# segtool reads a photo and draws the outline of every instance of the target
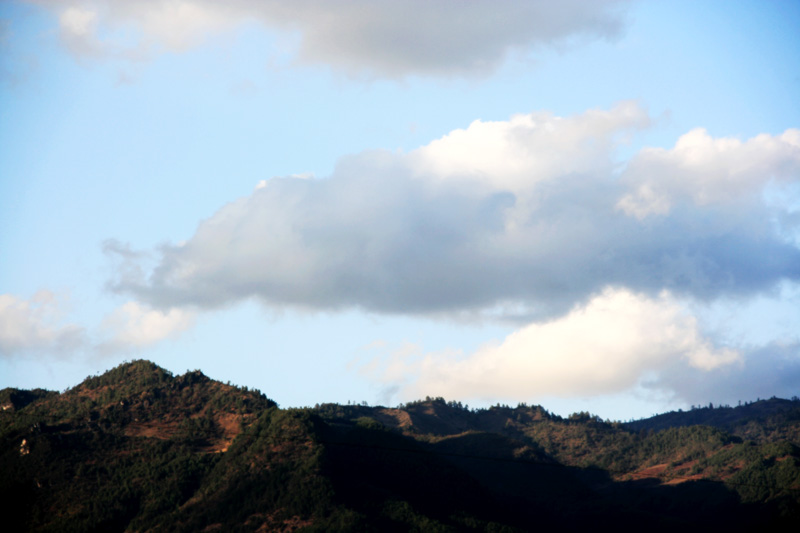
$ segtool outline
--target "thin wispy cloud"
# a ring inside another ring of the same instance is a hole
[[[78,57],[140,59],[164,51],[183,51],[242,24],[254,22],[285,35],[296,44],[292,53],[296,62],[326,64],[350,74],[396,78],[417,74],[443,76],[484,76],[492,73],[510,56],[530,57],[532,51],[541,46],[567,48],[585,40],[617,38],[624,29],[626,0],[585,2],[572,0],[558,2],[501,0],[489,3],[475,2],[409,0],[402,2],[296,0],[292,2],[249,0],[216,1],[206,0],[148,0],[133,2],[104,2],[97,0],[30,0],[50,8],[58,16],[62,41]]]
[[[65,322],[59,301],[54,293],[41,289],[29,299],[23,299],[10,294],[0,294],[0,356],[7,357],[22,355],[59,354],[65,357],[83,348],[87,341],[85,329],[77,324]]]
[[[797,396],[800,379],[800,341],[796,339],[792,342],[772,342],[762,346],[748,347],[740,352],[742,356],[741,364],[725,366],[708,372],[687,371],[679,365],[664,368],[661,372],[642,381],[643,387],[648,390],[666,392],[685,404],[705,405],[711,397],[717,402],[733,404],[739,401],[776,397],[787,398]]]
[[[164,311],[152,309],[147,306],[134,301],[126,303],[107,316],[102,323],[102,328],[106,331],[109,338],[98,345],[97,350],[102,353],[112,353],[149,347],[169,338],[176,338],[182,333],[194,326],[196,315],[191,310],[171,309]]]
[[[192,310],[174,309],[162,311],[134,301],[129,301],[107,315],[95,331],[70,320],[70,313],[65,309],[64,298],[48,290],[41,290],[28,299],[9,294],[0,294],[0,357],[11,358],[40,358],[51,359],[80,358],[97,356],[104,357],[137,352],[167,339],[173,339],[194,326],[196,315]]]

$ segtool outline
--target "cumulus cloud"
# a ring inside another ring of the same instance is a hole
[[[40,290],[29,301],[10,294],[0,294],[0,356],[7,356],[30,354],[43,354],[60,355],[72,353],[86,345],[87,340],[84,328],[74,324],[63,324],[57,298],[51,291]]]
[[[650,177],[644,163],[654,151],[648,147],[634,157],[635,169],[620,169],[615,148],[648,123],[646,113],[635,104],[623,103],[609,110],[593,110],[568,118],[542,113],[516,116],[505,122],[477,122],[409,153],[373,151],[343,158],[329,178],[274,178],[259,184],[250,195],[226,205],[198,226],[196,233],[182,244],[162,246],[154,268],[137,268],[135,261],[119,271],[111,286],[157,308],[192,306],[211,309],[254,297],[271,306],[329,310],[355,308],[382,313],[447,314],[520,307],[537,320],[559,316],[607,286],[622,286],[654,296],[666,289],[679,296],[710,300],[723,296],[748,296],[771,288],[782,280],[800,280],[800,249],[773,221],[787,204],[766,201],[758,192],[771,175],[796,185],[800,176],[793,164],[800,146],[786,142],[793,132],[730,144],[722,151],[716,141],[698,144],[693,160],[706,160],[705,173],[724,173],[744,159],[755,159],[762,181],[749,180],[747,202],[727,203],[678,202],[660,217],[636,217],[619,208],[620,202],[640,186],[628,173]],[[670,178],[676,183],[691,182],[699,171],[675,165]]]
[[[618,201],[617,207],[627,213],[641,219],[650,216],[668,214],[674,205],[681,202],[691,202],[699,206],[742,204],[747,206],[760,200],[766,184],[771,183],[779,186],[791,182],[797,183],[800,172],[800,129],[790,129],[778,136],[762,134],[746,141],[733,138],[713,138],[706,130],[698,128],[680,137],[672,149],[650,148],[643,150],[631,161],[622,179],[633,190]]]
[[[577,397],[611,394],[631,389],[650,376],[670,369],[702,375],[711,374],[730,367],[740,367],[743,359],[737,351],[723,347],[716,347],[701,335],[695,318],[667,291],[653,298],[621,288],[608,288],[582,305],[556,320],[527,325],[508,336],[502,343],[486,345],[472,354],[430,354],[418,358],[407,352],[394,354],[387,359],[373,361],[362,370],[383,382],[398,388],[400,396],[409,399],[430,395],[488,400],[528,401],[547,396]]]
[[[58,14],[64,42],[77,54],[99,53],[138,55],[155,49],[182,50],[203,41],[207,36],[227,30],[245,21],[256,21],[268,28],[298,34],[297,58],[303,62],[328,64],[351,73],[396,77],[412,74],[456,75],[489,73],[514,52],[525,56],[534,47],[545,45],[566,46],[583,39],[615,38],[623,28],[626,0],[583,1],[563,0],[559,2],[503,0],[479,2],[409,0],[402,2],[299,0],[288,2],[277,0],[140,0],[136,2],[105,2],[98,0],[28,0],[48,7]]]
[[[613,151],[616,145],[626,140],[632,133],[649,125],[650,119],[646,111],[634,101],[624,101],[609,110],[594,109],[572,117],[559,117],[547,112],[514,115],[507,121],[474,121],[467,129],[457,129],[417,150],[410,156],[411,164],[417,173],[427,179],[464,181],[471,180],[484,183],[492,188],[511,192],[518,196],[526,196],[540,188],[544,182],[569,175],[610,174],[614,169]]]

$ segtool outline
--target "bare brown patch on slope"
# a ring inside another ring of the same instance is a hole
[[[174,420],[168,421],[160,421],[134,422],[129,424],[124,427],[124,434],[129,437],[134,437],[155,438],[163,440],[168,440],[174,438],[178,432],[179,421]]]
[[[279,511],[267,514],[258,514],[250,516],[244,525],[251,526],[262,520],[264,520],[255,532],[259,533],[273,532],[288,533],[295,532],[312,525],[313,521],[309,519],[304,519],[297,515],[281,520],[276,516]]]
[[[391,428],[404,430],[411,427],[413,423],[409,414],[404,410],[389,408],[385,408],[377,411],[375,417],[377,420],[386,426]]]
[[[245,423],[247,418],[253,418],[252,415],[240,415],[229,413],[220,413],[215,416],[215,421],[221,430],[222,434],[219,440],[214,443],[208,451],[215,453],[221,453],[226,451],[237,436],[242,432],[244,427],[249,424]]]
[[[220,435],[206,446],[199,450],[206,453],[222,453],[226,451],[238,435],[248,426],[252,423],[255,417],[251,414],[215,413],[213,417],[220,430]],[[136,421],[125,425],[124,434],[129,437],[135,437],[154,438],[164,440],[174,439],[180,431],[181,418],[172,418],[164,420],[140,422]],[[192,418],[198,418],[205,415],[201,412],[192,416]]]
[[[408,429],[417,434],[438,435],[450,435],[459,434],[472,428],[465,418],[466,412],[462,412],[454,409],[446,405],[436,402],[430,402],[407,409],[409,415],[411,420],[411,425]]]
[[[628,475],[630,480],[654,479],[652,478],[660,479],[664,473],[668,466],[668,464],[658,464],[633,472]]]

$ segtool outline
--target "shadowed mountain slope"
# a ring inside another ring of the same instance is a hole
[[[659,431],[670,427],[685,427],[695,425],[705,425],[714,427],[757,442],[767,442],[778,439],[790,439],[796,442],[800,439],[800,401],[796,397],[792,400],[773,398],[740,405],[736,407],[724,406],[695,408],[689,411],[675,411],[658,415],[646,419],[625,423],[626,427],[634,431],[647,430]]]
[[[437,397],[394,408],[324,404],[311,409],[282,409],[258,391],[216,382],[196,370],[177,377],[147,361],[133,361],[91,378],[64,392],[0,390],[0,496],[4,509],[4,529],[19,531],[528,531],[543,529],[581,530],[605,521],[657,530],[725,528],[736,532],[760,529],[793,530],[800,518],[800,443],[797,439],[797,402],[772,399],[727,411],[691,412],[704,426],[676,412],[629,424],[609,423],[583,412],[563,419],[536,405],[472,410]]]

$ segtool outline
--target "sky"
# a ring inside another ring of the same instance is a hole
[[[353,402],[390,406],[437,395],[475,407],[526,402],[564,415],[581,410],[620,421],[671,410],[800,394],[800,1],[407,1],[105,0],[7,0],[0,2],[0,387],[64,389],[126,361],[146,358],[177,374],[198,368],[214,379],[259,389],[284,407]]]

